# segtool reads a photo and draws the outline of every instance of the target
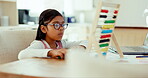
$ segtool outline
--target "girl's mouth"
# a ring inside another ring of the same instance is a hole
[[[58,35],[62,37],[63,35],[63,33],[59,33]]]

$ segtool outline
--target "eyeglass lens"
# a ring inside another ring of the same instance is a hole
[[[56,29],[60,29],[58,28],[63,27],[63,29],[66,29],[68,25],[69,24],[53,24],[55,28]]]

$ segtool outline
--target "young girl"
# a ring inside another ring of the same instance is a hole
[[[64,19],[62,15],[56,10],[52,9],[48,9],[44,11],[43,11],[40,16],[39,19],[39,26],[37,32],[36,40],[33,41],[29,47],[21,51],[18,56],[18,59],[21,59],[33,57],[46,57],[55,58],[59,58],[63,59],[66,53],[68,48],[70,48],[74,46],[79,46],[81,48],[86,48],[87,41],[86,43],[86,41],[76,42],[68,42],[64,40],[61,40],[63,36],[64,32],[64,31],[67,27],[69,25],[64,23]]]

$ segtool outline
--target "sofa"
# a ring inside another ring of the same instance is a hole
[[[35,39],[36,35],[36,30],[30,30],[26,29],[28,30],[0,30],[0,64],[6,63],[18,60],[18,59],[17,57],[19,52],[24,49],[28,47],[26,46],[29,46],[31,42]]]

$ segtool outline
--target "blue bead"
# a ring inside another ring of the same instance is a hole
[[[108,54],[106,52],[102,52],[102,55],[106,56]]]

